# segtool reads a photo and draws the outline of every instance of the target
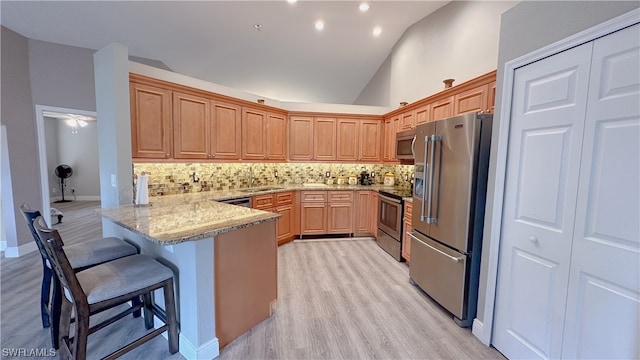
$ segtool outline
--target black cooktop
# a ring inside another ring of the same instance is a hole
[[[401,198],[412,197],[412,191],[409,189],[385,189],[378,192],[382,195],[401,200],[403,199]]]

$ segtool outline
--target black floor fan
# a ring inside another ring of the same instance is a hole
[[[55,168],[55,174],[59,179],[60,177],[60,187],[62,196],[62,200],[55,201],[55,203],[60,203],[71,202],[71,200],[65,200],[64,196],[65,180],[66,179],[70,177],[73,173],[73,171],[71,167],[67,165],[63,164],[59,165]]]

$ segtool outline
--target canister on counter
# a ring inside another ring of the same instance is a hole
[[[348,178],[348,184],[351,185],[357,185],[358,183],[358,177],[354,174],[350,174]]]
[[[395,182],[395,178],[393,173],[391,172],[387,172],[384,176],[384,185],[387,186],[394,186]]]

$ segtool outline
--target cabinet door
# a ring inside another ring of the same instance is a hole
[[[266,137],[265,133],[266,127],[266,112],[259,110],[243,107],[242,114],[242,159],[249,160],[258,160],[266,158]]]
[[[487,103],[485,108],[486,108],[488,113],[493,114],[495,109],[495,101],[496,85],[496,81],[494,81],[487,85],[488,86]]]
[[[241,106],[215,101],[211,101],[211,108],[212,121],[211,126],[211,154],[214,159],[240,159],[241,153],[241,119],[242,115]]]
[[[301,234],[325,234],[327,231],[327,209],[325,203],[301,203]]]
[[[384,123],[383,146],[383,161],[391,161],[391,152],[390,141],[392,125],[392,120],[390,119],[385,119]]]
[[[287,205],[283,206],[280,206],[275,209],[275,213],[281,214],[282,216],[277,222],[277,236],[278,246],[292,239],[294,235],[293,232],[294,226],[293,222],[294,218],[293,213],[293,205]]]
[[[453,115],[453,97],[451,96],[432,103],[430,111],[430,121],[434,121],[450,117]]]
[[[410,264],[410,257],[411,239],[407,233],[411,231],[412,229],[410,220],[409,222],[405,220],[404,225],[404,231],[402,235],[402,256],[408,264],[409,262]]]
[[[404,113],[400,116],[400,130],[409,130],[414,127],[415,127],[414,122],[414,115],[413,111],[409,111]]]
[[[348,161],[355,161],[358,159],[359,137],[359,120],[353,119],[337,119],[337,160]]]
[[[354,232],[357,233],[370,232],[370,223],[371,219],[370,212],[370,208],[371,196],[370,191],[356,191],[355,208],[355,217]]]
[[[336,160],[336,118],[314,118],[314,160]]]
[[[350,202],[338,202],[336,203],[328,203],[328,226],[327,233],[331,234],[340,233],[353,233],[353,204]]]
[[[252,198],[252,208],[264,210],[267,210],[274,207],[275,205],[275,198],[274,194],[264,194],[266,195],[262,195],[254,196]]]
[[[290,127],[289,156],[290,160],[313,160],[314,119],[311,117],[290,116]]]
[[[173,123],[174,145],[174,158],[179,159],[205,159],[210,158],[210,125],[209,100],[205,98],[189,94],[179,93],[173,93]]]
[[[378,199],[379,195],[377,191],[372,191],[371,194],[371,203],[369,215],[370,217],[370,222],[369,224],[370,228],[369,232],[373,235],[375,236],[377,234],[378,218],[378,205],[379,207]]]
[[[172,157],[171,104],[171,91],[131,82],[130,87],[132,154],[132,158],[148,158],[163,159]]]
[[[465,91],[454,96],[454,115],[464,114],[470,112],[483,112],[487,109],[486,105],[487,103],[488,85],[483,85],[478,87]]]
[[[425,106],[419,108],[414,111],[415,122],[416,126],[421,124],[426,123],[429,121],[429,111],[430,107],[429,105],[425,105]]]
[[[287,125],[285,115],[272,113],[267,113],[267,122],[266,126],[267,136],[266,134],[267,142],[267,152],[266,154],[268,159],[277,160],[286,160]]]
[[[377,162],[381,160],[381,151],[382,147],[381,144],[382,138],[383,122],[379,120],[363,120],[360,124],[360,154],[359,159],[363,161],[368,161]]]

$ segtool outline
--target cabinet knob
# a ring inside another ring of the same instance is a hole
[[[166,153],[165,156],[167,159],[169,157],[169,153]]]

